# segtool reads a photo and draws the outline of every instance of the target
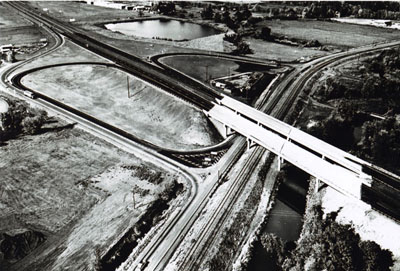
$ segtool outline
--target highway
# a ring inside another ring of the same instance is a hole
[[[192,80],[189,86],[187,80],[182,81],[174,76],[170,76],[168,72],[149,63],[136,56],[126,53],[114,47],[96,40],[83,33],[78,29],[66,23],[61,22],[56,19],[43,14],[38,15],[33,11],[17,2],[3,2],[28,16],[41,26],[46,26],[56,32],[65,36],[75,43],[103,57],[112,61],[121,66],[132,74],[179,97],[185,98],[183,99],[202,109],[210,109],[215,98],[220,98],[220,94],[210,88],[204,89],[203,86]]]
[[[73,39],[79,44],[111,60],[124,67],[135,75],[185,99],[204,110],[208,114],[215,118],[219,118],[221,122],[230,123],[231,127],[253,139],[259,144],[269,148],[287,159],[291,162],[298,163],[303,161],[295,161],[289,157],[305,155],[316,162],[315,157],[311,156],[296,144],[282,141],[282,137],[273,133],[271,129],[286,136],[291,135],[286,126],[279,122],[272,124],[271,119],[266,120],[258,115],[251,116],[252,121],[245,121],[233,111],[225,106],[218,105],[224,99],[221,95],[213,93],[195,84],[182,86],[182,82],[170,76],[165,70],[158,70],[151,65],[139,59],[131,59],[119,50],[93,40],[88,37],[78,33],[76,29],[65,26],[61,23],[42,17],[43,23]],[[137,260],[143,262],[151,261],[147,270],[162,270],[180,241],[191,226],[202,209],[208,197],[215,187],[198,194],[196,190],[192,191],[192,199],[180,212],[180,214],[171,218],[165,231],[160,232],[151,244],[145,250]],[[322,58],[303,65],[295,70],[290,76],[275,89],[286,90],[291,94],[281,112],[282,118],[306,82],[313,74],[330,64],[348,60],[360,53],[366,53],[392,46],[399,46],[398,42],[363,48]],[[58,107],[39,99],[37,102],[62,114],[74,119],[89,130],[125,148],[142,148],[144,154],[153,152],[102,127],[92,123]],[[196,188],[196,176],[191,175],[187,168],[158,154],[154,153],[160,159],[160,163],[165,163],[178,169],[193,182],[192,187]],[[232,188],[239,189],[245,178],[239,178]],[[234,201],[235,197],[230,197],[222,204],[230,204]],[[325,167],[327,162],[319,157],[318,163]],[[251,151],[260,153],[261,146]],[[234,154],[230,153],[235,158],[242,148],[238,148],[238,152]],[[22,11],[32,13],[12,4]],[[272,142],[265,142],[264,137],[270,139]],[[244,114],[253,114],[249,111],[244,110]],[[262,123],[264,127],[257,125],[257,121]],[[344,172],[343,177],[351,176]],[[249,127],[254,133],[249,134]],[[252,155],[256,161],[257,155]],[[231,164],[228,161],[226,168]],[[344,157],[341,152],[339,156]],[[216,178],[214,174],[211,178]],[[287,131],[286,135],[283,130]]]
[[[289,140],[292,142],[297,144],[304,148],[312,146],[312,152],[319,154],[322,157],[328,158],[346,168],[360,174],[362,173],[362,165],[366,165],[370,166],[371,164],[362,160],[357,157],[339,149],[292,126],[280,120],[244,104],[227,96],[222,99],[218,103],[230,109],[237,114],[241,115],[254,120],[257,125],[273,131],[280,136]]]
[[[210,186],[200,194],[197,193],[197,184],[200,180],[196,180],[197,176],[190,173],[187,168],[172,160],[160,154],[110,130],[109,127],[97,124],[91,120],[82,117],[59,103],[52,101],[39,98],[30,102],[39,104],[47,109],[67,118],[68,121],[72,121],[79,124],[83,128],[98,136],[127,151],[138,153],[138,151],[145,156],[149,156],[158,158],[158,162],[182,173],[191,183],[191,196],[180,210],[165,223],[164,229],[152,238],[152,242],[145,248],[138,259],[141,261],[145,261],[154,255],[162,254],[162,257],[154,256],[161,261],[157,266],[166,264],[172,254],[182,238],[187,232],[202,210],[208,198],[213,192],[217,186],[218,178],[214,173],[210,176],[214,181],[214,185]],[[231,155],[230,158],[221,163],[221,175],[224,175],[225,170],[229,170],[232,165]],[[232,155],[239,157],[241,153],[240,149],[235,148],[231,148]],[[14,78],[15,83],[20,80],[21,75]],[[46,27],[46,20],[41,26]],[[158,249],[160,247],[164,248],[162,250]],[[48,27],[54,30],[54,27]],[[176,225],[179,221],[180,225]],[[22,9],[21,12],[26,12]]]

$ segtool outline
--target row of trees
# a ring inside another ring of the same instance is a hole
[[[310,6],[306,8],[305,13],[306,18],[330,18],[334,17],[339,13],[341,17],[345,17],[352,16],[359,18],[384,19],[400,19],[400,4],[397,2],[384,2],[380,1],[358,2],[347,2],[325,1],[319,2],[313,2]],[[310,4],[305,1],[304,5],[307,6]],[[303,3],[297,3],[298,5]]]
[[[384,120],[374,120],[368,121],[363,124],[363,135],[359,149],[359,154],[373,161],[378,161],[381,165],[399,172],[398,165],[400,165],[400,123],[395,118],[391,117]]]
[[[16,101],[8,100],[9,108],[8,112],[0,114],[0,141],[5,141],[11,138],[13,138],[21,134],[27,134],[31,135],[39,132],[42,126],[47,120],[47,115],[46,111],[30,107],[24,103],[20,101]]]
[[[235,12],[231,14],[228,10],[222,11],[216,11],[213,7],[212,5],[208,5],[203,8],[203,9],[200,14],[202,18],[202,19],[209,20],[214,20],[214,22],[218,23],[222,23],[226,24],[229,28],[234,29],[238,29],[241,23],[242,22],[248,20],[252,15],[251,11],[247,8],[247,5],[244,5],[239,11],[239,9],[235,11]]]
[[[358,82],[354,81],[348,82],[348,80],[343,80],[339,77],[335,78],[328,78],[325,82],[325,86],[322,86],[316,93],[316,98],[324,102],[333,99],[340,99],[344,98],[350,100],[360,99],[369,100],[374,99],[376,104],[376,99],[384,100],[385,102],[395,113],[400,112],[400,86],[398,77],[400,74],[400,57],[397,49],[384,51],[373,58],[363,62],[363,67],[365,67],[361,74],[362,78],[366,79]]]
[[[225,34],[224,39],[223,37],[224,40],[234,44],[236,47],[232,52],[232,54],[239,55],[246,54],[250,54],[253,52],[250,48],[249,44],[242,40],[242,36],[239,34],[235,34],[237,33],[233,34]]]

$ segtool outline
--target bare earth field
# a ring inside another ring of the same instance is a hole
[[[214,128],[202,112],[187,104],[175,97],[153,87],[135,77],[129,76],[131,97],[128,99],[127,84],[127,74],[119,70],[97,65],[71,65],[52,68],[35,72],[24,77],[22,81],[28,87],[50,96],[137,136],[156,145],[173,149],[189,149],[211,145],[218,143],[220,138],[216,136]]]
[[[133,155],[124,152],[107,143],[80,130],[66,126],[64,122],[53,119],[52,123],[48,123],[39,135],[22,137],[8,141],[0,147],[0,169],[2,176],[0,180],[0,232],[12,235],[26,231],[36,231],[43,234],[46,241],[27,256],[10,267],[9,264],[20,258],[22,251],[1,251],[0,255],[11,256],[7,265],[0,256],[0,266],[6,268],[1,270],[65,270],[74,265],[74,270],[92,268],[96,258],[96,251],[103,255],[113,243],[119,240],[120,236],[135,223],[146,210],[151,202],[163,191],[165,185],[178,178],[173,174],[150,163],[142,161]],[[161,185],[151,184],[145,176],[137,177],[135,171],[142,167],[152,172],[160,172]],[[27,246],[33,249],[28,238],[21,247]],[[135,193],[135,205],[133,205],[132,189]]]
[[[305,40],[318,40],[323,45],[332,45],[345,48],[362,46],[369,44],[394,40],[398,39],[399,33],[397,30],[385,29],[380,28],[335,22],[307,20],[298,20],[294,21],[288,20],[271,20],[264,23],[271,28],[272,33]]]

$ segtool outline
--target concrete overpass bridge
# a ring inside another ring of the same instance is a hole
[[[225,96],[210,110],[204,112],[207,116],[223,125],[227,134],[234,131],[246,137],[249,148],[254,145],[259,145],[269,150],[278,156],[279,168],[284,159],[313,176],[317,179],[317,187],[320,180],[321,181],[342,193],[346,195],[361,199],[361,188],[362,184],[370,186],[373,178],[362,171],[362,166],[370,166],[371,164],[358,158],[304,132],[264,113],[231,98]]]

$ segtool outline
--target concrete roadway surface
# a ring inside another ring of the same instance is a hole
[[[185,210],[180,211],[185,213],[180,217],[179,224],[173,230],[169,230],[170,234],[163,238],[166,241],[158,244],[157,254],[153,254],[153,257],[141,257],[146,260],[151,260],[151,265],[146,269],[153,267],[153,269],[164,265],[164,263],[168,262],[168,256],[174,251],[170,244],[176,244],[184,233],[182,229],[188,229],[189,222],[195,218],[195,209],[201,207],[201,199],[208,195],[207,191],[203,191],[202,193],[197,195],[195,190],[191,194],[195,196],[189,210],[188,205]],[[60,112],[58,108],[52,108],[55,110],[60,114],[61,114],[76,121],[86,129],[107,140],[114,144],[119,146],[129,151],[139,151],[144,155],[149,155],[148,150],[144,150],[139,146],[130,142],[127,142],[122,138],[107,131],[102,131],[101,127],[97,127],[90,123],[87,123],[83,120],[77,120],[75,116],[68,116],[69,112]],[[187,172],[185,167],[178,166],[173,160],[169,161],[164,157],[157,157],[157,153],[153,155],[150,155],[150,159],[156,158],[161,163],[175,169],[179,167],[183,174],[193,182],[192,189],[196,189],[198,187],[195,185],[196,177]],[[373,49],[382,49],[385,47],[398,45],[398,42],[374,46],[366,47],[349,51],[349,52],[337,54],[337,56],[343,55],[347,55],[364,52]],[[336,56],[329,56],[312,61],[301,66],[298,70],[298,75],[317,64],[322,62],[331,60],[331,58]],[[42,105],[48,108],[53,105],[46,105],[42,103]],[[152,259],[159,259],[158,264]],[[164,246],[169,247],[171,248],[163,248]],[[210,177],[214,178],[215,174]],[[151,250],[150,245],[148,250]],[[160,238],[153,238],[158,240]],[[40,103],[39,99],[37,102]],[[195,205],[200,204],[200,206]]]
[[[18,68],[27,63],[37,58],[51,53],[63,44],[64,40],[57,34],[45,27],[48,32],[57,37],[56,45],[46,52],[28,60],[9,67],[2,73],[1,77],[3,86],[7,89],[10,94],[15,96],[20,99],[26,99],[31,103],[39,105],[64,118],[70,122],[77,123],[79,127],[109,142],[126,151],[136,154],[140,153],[141,155],[154,162],[155,161],[164,166],[183,174],[190,183],[191,190],[190,194],[190,198],[185,206],[180,207],[180,210],[168,219],[163,228],[157,235],[153,237],[152,241],[143,251],[140,258],[136,262],[146,260],[151,256],[152,265],[163,266],[167,263],[170,257],[202,210],[208,196],[214,189],[219,177],[214,174],[208,176],[216,183],[209,186],[199,194],[197,194],[197,185],[199,178],[196,174],[192,174],[187,167],[183,166],[175,161],[141,145],[131,141],[106,129],[42,99],[29,99],[19,93],[20,91],[11,86],[8,86],[9,81],[8,76]],[[153,255],[156,249],[158,251]],[[152,260],[159,259],[160,261]]]

